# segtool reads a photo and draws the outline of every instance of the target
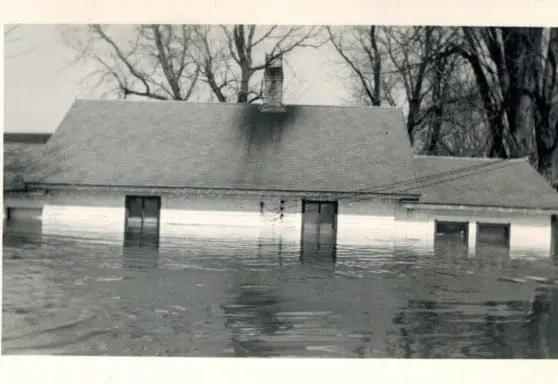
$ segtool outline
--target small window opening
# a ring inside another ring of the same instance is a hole
[[[477,244],[487,244],[499,246],[509,247],[510,235],[510,225],[506,223],[502,224],[484,223],[477,223]]]
[[[260,213],[262,214],[264,213],[264,209],[265,205],[263,201],[261,201],[260,204]]]
[[[468,244],[469,233],[468,232],[468,222],[461,222],[439,221],[435,221],[435,235],[443,237],[448,240],[455,240],[460,239],[466,244]]]

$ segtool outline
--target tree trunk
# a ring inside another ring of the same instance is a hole
[[[415,99],[411,99],[409,102],[409,110],[407,120],[407,129],[410,141],[412,146],[414,143],[414,129],[416,125],[416,121],[418,120],[418,115],[420,111],[420,104],[419,100]]]

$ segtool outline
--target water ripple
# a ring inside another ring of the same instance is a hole
[[[534,358],[558,357],[558,312],[551,309],[558,305],[558,272],[552,260],[537,258],[495,258],[493,253],[471,257],[453,253],[452,248],[439,248],[434,252],[386,241],[377,241],[374,247],[337,247],[335,260],[301,260],[300,244],[267,239],[250,241],[231,238],[167,238],[157,247],[124,247],[117,241],[76,233],[59,237],[9,228],[4,235],[4,268],[2,353],[179,356],[266,356],[455,358],[514,357]]]

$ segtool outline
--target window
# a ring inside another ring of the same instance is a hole
[[[464,233],[467,229],[469,223],[463,222],[454,222],[440,221],[436,221],[436,234],[459,234]]]
[[[468,243],[469,234],[468,233],[468,222],[461,222],[439,221],[435,221],[435,233],[436,237],[442,237],[448,240],[454,240],[459,239],[466,244]]]

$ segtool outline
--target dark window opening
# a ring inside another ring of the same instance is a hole
[[[477,223],[477,244],[486,245],[493,245],[498,246],[509,247],[510,235],[510,224],[506,223],[502,224],[503,223]]]
[[[156,218],[159,216],[160,202],[158,199],[144,199],[143,204],[143,214],[144,218]]]
[[[310,214],[319,214],[320,212],[320,205],[317,201],[316,203],[312,202],[304,202],[303,205],[303,213]]]
[[[436,221],[436,234],[448,235],[457,234],[461,234],[465,232],[468,228],[468,222],[452,222],[440,221]]]
[[[261,201],[260,204],[260,213],[262,214],[264,213],[264,209],[265,205],[263,201]]]
[[[435,221],[435,232],[436,238],[444,239],[450,241],[457,241],[465,243],[463,244],[468,244],[469,232],[468,234],[469,222],[461,222],[439,221]]]
[[[558,256],[558,220],[557,215],[551,215],[551,255],[555,260]]]
[[[6,207],[5,210],[5,221],[21,221],[25,222],[40,221],[42,220],[42,216],[43,208],[41,207]]]
[[[147,221],[151,222],[159,220],[161,204],[161,198],[158,196],[127,196],[126,199],[127,225],[127,229],[129,229],[129,220],[133,219],[134,224],[139,223],[140,227]]]
[[[434,253],[437,257],[446,258],[463,258],[468,256],[469,236],[469,222],[435,221]]]
[[[128,214],[128,217],[133,218],[140,218],[142,217],[143,209],[143,201],[141,197],[129,196],[131,197],[127,197],[127,202],[126,202]]]
[[[336,214],[336,204],[334,203],[322,203],[321,202],[319,211],[320,215],[320,224],[329,224],[333,225],[334,223],[335,218]]]

